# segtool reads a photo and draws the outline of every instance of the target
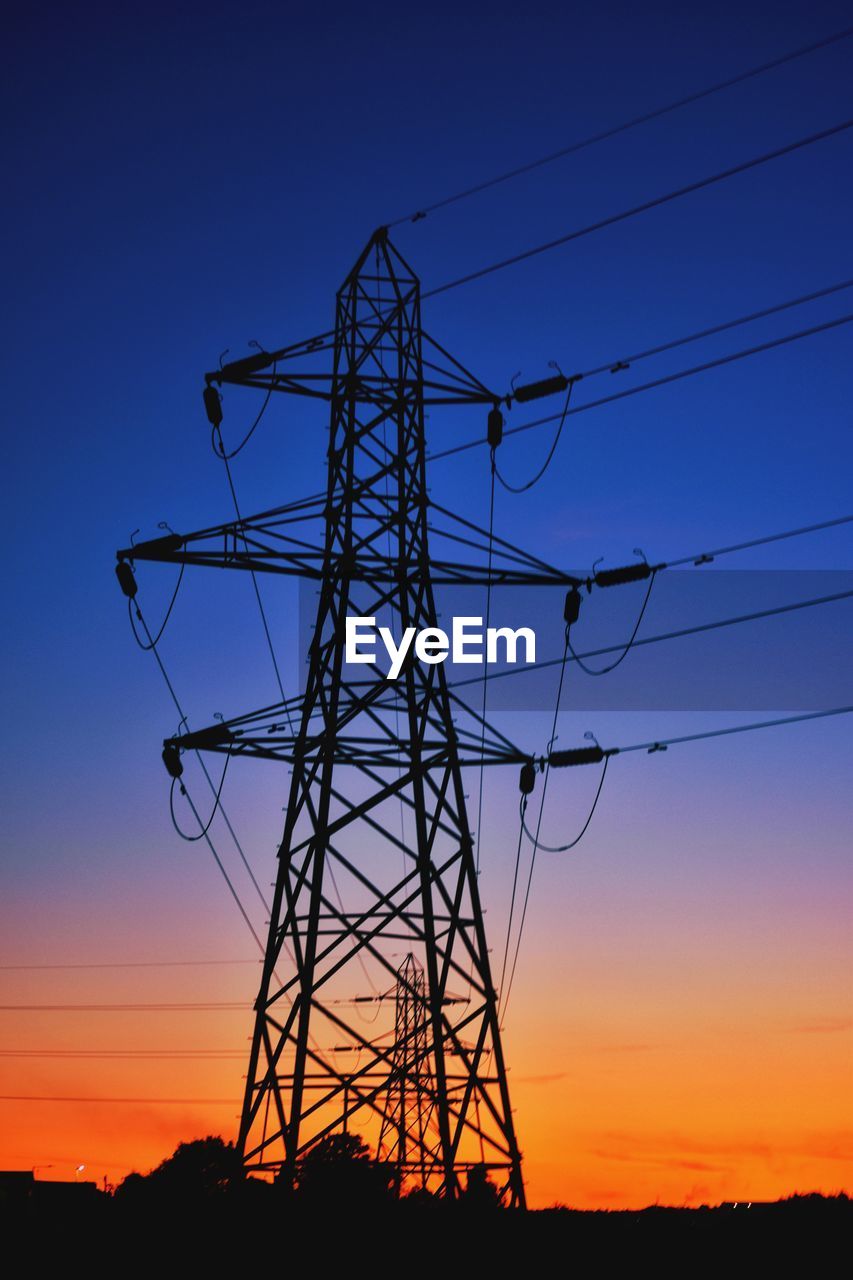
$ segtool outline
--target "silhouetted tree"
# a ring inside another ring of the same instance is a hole
[[[150,1196],[171,1200],[198,1199],[221,1193],[233,1182],[241,1178],[242,1170],[233,1143],[227,1143],[219,1136],[209,1136],[205,1138],[179,1144],[174,1153],[146,1176],[135,1173],[129,1174],[117,1189],[117,1197],[127,1200]]]
[[[475,1210],[495,1210],[503,1207],[498,1189],[490,1179],[485,1165],[475,1165],[469,1170],[466,1188],[459,1200],[465,1208]]]
[[[372,1205],[390,1201],[395,1171],[391,1165],[374,1161],[367,1145],[359,1136],[349,1133],[337,1133],[326,1136],[309,1149],[299,1161],[297,1176],[298,1194],[313,1205],[324,1202],[337,1208]]]

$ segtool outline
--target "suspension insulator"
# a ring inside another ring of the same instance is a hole
[[[573,586],[566,594],[564,606],[564,620],[568,627],[577,622],[579,615],[581,600],[580,592],[577,586]]]
[[[219,427],[223,419],[221,400],[218,391],[211,384],[205,386],[203,393],[203,401],[208,420],[214,428]]]
[[[137,585],[133,571],[129,562],[122,560],[117,563],[115,570],[117,579],[121,589],[125,596],[132,599],[137,595]]]
[[[596,572],[594,580],[596,585],[600,587],[607,587],[625,584],[646,579],[651,575],[652,569],[646,561],[638,564]]]
[[[569,749],[561,751],[551,752],[548,759],[551,767],[558,768],[600,763],[605,759],[605,751],[597,745],[592,747]]]
[[[489,412],[487,426],[487,438],[489,446],[495,450],[502,442],[504,422],[503,415],[496,404]]]
[[[524,403],[560,392],[566,391],[569,385],[569,379],[560,373],[552,377],[513,388],[511,397],[518,403]]]
[[[527,761],[521,766],[519,785],[522,795],[529,795],[534,791],[536,769],[533,761]]]
[[[180,756],[180,752],[176,743],[172,742],[166,742],[162,752],[162,760],[170,777],[174,779],[179,779],[183,773],[183,765]]]

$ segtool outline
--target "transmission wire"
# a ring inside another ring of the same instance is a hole
[[[189,799],[186,787],[179,778],[172,778],[169,797],[170,813],[173,825],[176,831],[181,838],[189,842],[195,842],[204,838],[209,830],[220,804],[220,799],[232,751],[229,746],[210,817],[197,835],[189,835],[184,832],[177,821],[174,808],[174,788],[179,783],[181,792],[185,798]]]
[[[639,647],[679,638],[684,638],[725,627],[782,615],[787,613],[853,598],[853,589],[824,596],[773,607],[767,609],[696,625],[631,641],[631,647]],[[496,680],[556,666],[561,663],[562,658],[554,658],[503,671],[491,673],[484,677],[472,677],[447,683],[449,688],[457,688],[480,682],[481,679]],[[624,647],[623,642],[619,644],[601,647],[579,655],[573,653],[569,661],[577,661],[579,657],[584,659],[617,652]]]
[[[553,458],[558,445],[569,410],[572,393],[576,379],[570,379],[562,412],[559,418],[559,423],[549,451],[541,467],[531,480],[520,486],[515,486],[509,483],[501,474],[496,465],[494,447],[492,451],[492,470],[496,473],[501,484],[506,490],[514,494],[521,494],[531,489],[540,480],[547,470]]]
[[[226,463],[240,454],[253,435],[264,415],[270,401],[273,388],[273,380],[276,375],[277,360],[273,358],[271,377],[264,400],[251,427],[239,445],[232,451],[226,452],[219,425],[213,426],[211,434],[211,442],[215,455]],[[257,343],[250,343],[260,350],[264,350]]]
[[[840,41],[853,34],[853,27],[848,27],[821,40],[801,47],[786,54],[652,110],[641,114],[610,128],[598,132],[531,162],[519,166],[425,206],[387,224],[389,229],[407,222],[419,222],[431,213],[563,158],[661,117]]]
[[[481,717],[481,729],[480,758],[475,872],[479,875],[484,778],[484,755],[488,682],[484,671]],[[491,449],[490,491],[488,537],[488,562],[486,596],[486,635],[489,631],[491,604],[491,573],[493,546],[495,495],[495,478],[497,473],[494,448]]]
[[[512,987],[524,930],[529,900],[547,789],[550,773],[550,751],[557,736],[556,732],[569,649],[569,638],[570,628],[566,625],[565,634],[565,643],[561,666],[554,712],[548,747],[549,754],[544,767],[543,784],[536,829],[526,887],[512,966],[506,992],[501,991],[502,1009],[499,1013],[499,1021],[505,1014]],[[522,814],[521,826],[523,831],[524,826]],[[513,900],[515,891],[514,885]]]
[[[186,563],[182,562],[173,594],[162,622],[155,638],[149,644],[141,640],[135,626],[134,619],[134,600],[128,597],[128,613],[132,632],[138,646],[144,651],[151,651],[158,643],[162,637],[178,595],[185,569]],[[141,617],[137,605],[136,607],[137,616]]]
[[[588,815],[578,835],[568,843],[558,846],[549,846],[530,833],[525,824],[526,802],[526,797],[522,796],[520,806],[520,815],[521,827],[525,835],[535,844],[537,848],[549,853],[560,853],[568,851],[577,846],[585,834],[591,822],[597,807],[602,791],[610,758],[609,756],[605,756],[597,789]]]
[[[652,570],[644,599],[631,635],[627,643],[618,658],[608,665],[600,669],[592,668],[586,665],[582,656],[576,653],[567,634],[567,645],[573,659],[585,674],[596,677],[604,675],[616,669],[627,656],[634,644],[648,604],[656,578],[657,570]]]
[[[262,624],[280,695],[291,733],[294,732],[289,705],[286,697],[267,618],[254,568],[250,565],[249,570]],[[245,532],[244,524],[228,459],[223,452],[220,456],[224,464],[237,520],[241,528],[242,535],[247,554],[249,554],[248,541]]]
[[[575,230],[517,253],[437,286],[421,294],[422,300],[437,296],[596,232],[667,204],[686,195],[705,189],[740,174],[837,135],[853,127],[853,119],[847,119],[827,128],[685,185]]]
[[[853,312],[832,320],[747,348],[714,359],[600,398],[569,409],[566,416],[572,416],[622,400],[733,363],[848,324],[853,320]],[[458,445],[430,454],[428,460],[432,462],[461,453],[488,443],[487,437],[479,437]],[[561,414],[554,414],[506,429],[503,436],[515,435],[556,421]]]
[[[220,811],[243,864],[263,906],[269,912],[270,908],[260,887],[222,804],[220,803]],[[189,724],[167,673],[157,646],[152,644],[152,651],[182,724]],[[256,940],[257,935],[230,880],[208,833],[205,840],[233,895]],[[216,788],[200,752],[196,751],[195,755],[213,795],[216,796]],[[150,643],[151,635],[140,609],[138,615]],[[204,826],[196,810],[195,815],[200,828]],[[194,809],[191,798],[187,796],[190,806]]]

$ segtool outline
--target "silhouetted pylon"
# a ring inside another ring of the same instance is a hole
[[[524,1205],[520,1154],[515,1136],[463,783],[462,766],[521,765],[528,757],[473,713],[448,686],[444,664],[408,659],[394,681],[377,665],[348,666],[344,660],[346,616],[375,617],[397,632],[437,626],[434,584],[566,584],[574,579],[441,507],[438,529],[430,522],[425,473],[424,405],[496,405],[498,398],[421,329],[419,281],[381,230],[372,237],[338,294],[334,334],[234,361],[208,374],[205,403],[216,441],[222,414],[216,386],[235,384],[327,401],[331,409],[326,494],[194,533],[168,535],[118,551],[123,590],[135,592],[125,562],[148,560],[307,577],[318,585],[318,598],[304,696],[168,740],[163,760],[174,776],[182,749],[287,762],[291,777],[238,1139],[245,1166],[293,1186],[301,1154],[339,1126],[360,1129],[376,1151],[387,1143],[395,1114],[397,1157],[419,1184],[443,1197],[458,1197],[470,1168],[488,1169],[507,1205]],[[420,1082],[415,1123],[401,1100],[401,1063]],[[405,1014],[409,1032],[381,1028],[392,1006]],[[436,542],[468,556],[464,564],[435,552]],[[305,535],[311,523],[323,529],[321,546]],[[370,998],[353,998],[367,978],[374,991]],[[332,351],[332,369],[312,367]],[[474,564],[473,547],[488,563]]]

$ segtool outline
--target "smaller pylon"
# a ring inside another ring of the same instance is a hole
[[[431,1069],[427,1028],[427,997],[424,969],[410,952],[398,970],[395,1004],[395,1037],[384,1112],[379,1135],[378,1157],[396,1167],[398,1190],[417,1187],[427,1190],[436,1168],[435,1151],[441,1140],[433,1120],[435,1084]]]

